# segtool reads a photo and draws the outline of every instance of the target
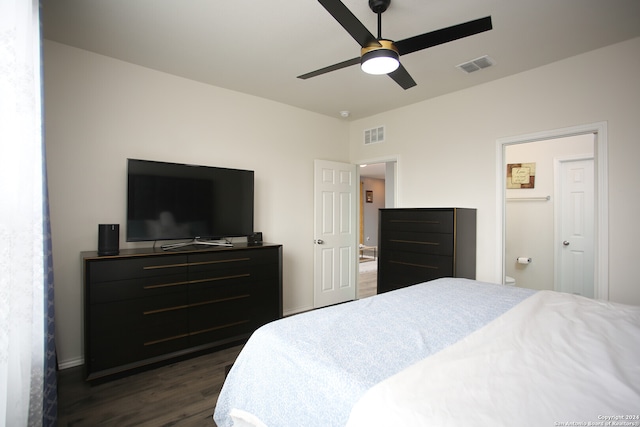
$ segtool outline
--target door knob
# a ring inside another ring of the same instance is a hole
[[[313,243],[318,244],[324,244],[324,241],[321,239],[317,239],[313,241],[315,242]]]
[[[569,246],[570,244],[570,242],[565,240],[564,242],[563,240],[562,244],[565,246]]]

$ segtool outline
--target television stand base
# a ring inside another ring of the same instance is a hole
[[[161,248],[166,251],[169,250],[176,249],[188,246],[197,245],[217,246],[232,247],[233,245],[227,242],[219,242],[200,240],[199,238],[195,238],[189,242],[185,242],[170,244],[162,245]]]

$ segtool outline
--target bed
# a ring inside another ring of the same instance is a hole
[[[549,291],[537,291],[464,279],[446,278],[420,284],[360,300],[288,317],[266,325],[256,331],[244,347],[226,378],[213,415],[218,427],[320,427],[502,425],[587,425],[617,420],[640,426],[640,307],[597,301],[578,296]]]

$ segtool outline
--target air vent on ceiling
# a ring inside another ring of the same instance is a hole
[[[471,73],[482,69],[487,68],[495,64],[495,61],[489,56],[485,55],[485,56],[480,57],[470,61],[457,65],[457,68],[461,69],[467,73]]]
[[[370,144],[384,142],[385,132],[384,126],[380,126],[375,128],[364,130],[364,145]]]

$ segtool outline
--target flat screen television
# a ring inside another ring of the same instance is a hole
[[[133,159],[128,159],[127,172],[128,176],[126,240],[130,242],[192,239],[188,244],[199,243],[230,237],[247,236],[253,234],[254,206],[254,172],[249,170],[232,169],[224,168]]]

